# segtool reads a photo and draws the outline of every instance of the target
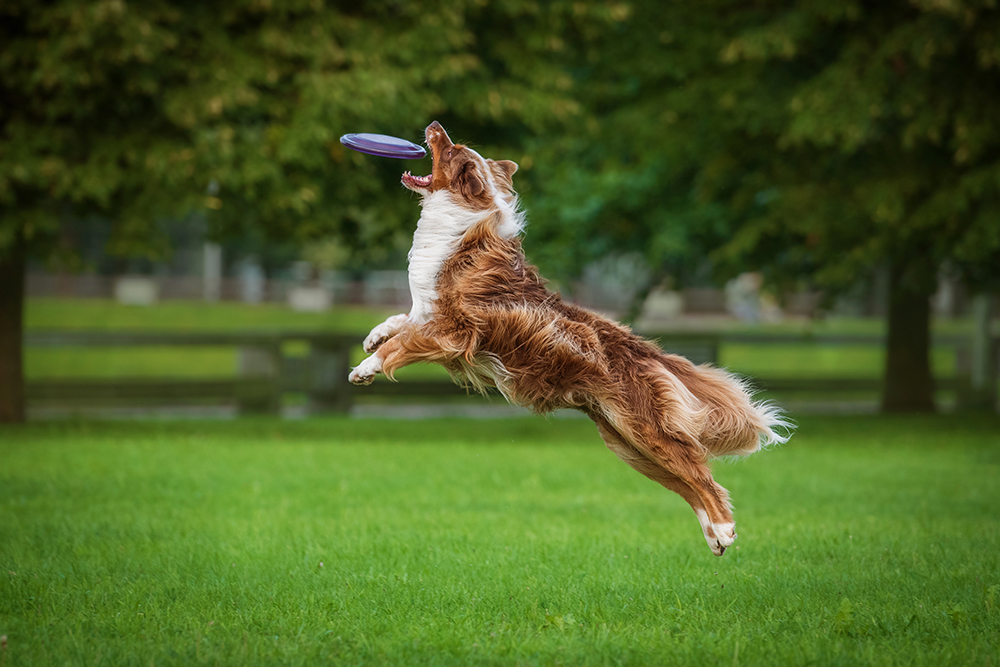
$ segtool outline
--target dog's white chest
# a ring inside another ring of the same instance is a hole
[[[465,233],[477,220],[476,213],[455,205],[447,191],[439,191],[426,196],[422,204],[423,208],[408,256],[408,278],[412,302],[410,320],[417,324],[431,319],[435,302],[438,298],[437,285],[441,269],[446,260],[455,253]]]

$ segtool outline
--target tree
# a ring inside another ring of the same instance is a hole
[[[366,157],[342,149],[337,138],[347,131],[372,131],[417,138],[430,119],[462,118],[461,130],[510,145],[576,111],[560,62],[566,41],[560,35],[616,20],[604,5],[507,3],[497,5],[468,1],[326,3],[321,0],[127,3],[122,0],[69,0],[58,3],[11,0],[0,5],[0,251],[0,423],[24,420],[21,334],[25,258],[51,255],[61,226],[74,216],[101,215],[114,221],[109,252],[158,256],[169,251],[159,230],[162,220],[206,210],[214,236],[236,235],[250,229],[270,237],[302,241],[334,236],[358,248],[390,245],[406,233],[412,214],[410,200],[397,194],[400,163]],[[517,24],[516,32],[494,29]]]
[[[1000,60],[1000,13],[994,3],[977,1],[837,2],[715,0],[704,4],[637,2],[623,40],[608,40],[581,75],[594,95],[584,104],[604,117],[576,147],[575,171],[554,183],[576,182],[582,206],[553,214],[558,223],[546,229],[547,239],[562,239],[578,250],[580,262],[601,248],[594,231],[613,227],[618,235],[600,243],[643,251],[651,263],[682,272],[693,257],[708,255],[721,276],[760,266],[772,283],[785,286],[804,280],[834,295],[877,266],[888,266],[890,278],[886,372],[882,406],[887,411],[931,410],[933,402],[929,354],[930,298],[942,263],[961,268],[971,285],[995,280],[1000,266],[1000,91],[995,84]]]

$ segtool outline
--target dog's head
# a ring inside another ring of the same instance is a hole
[[[497,161],[486,159],[467,146],[453,143],[441,125],[435,120],[425,130],[426,142],[432,153],[433,166],[431,176],[415,176],[408,172],[404,173],[401,180],[403,185],[413,191],[425,195],[444,190],[450,192],[455,203],[473,210],[487,210],[493,207],[501,200],[508,204],[512,203],[515,195],[511,178],[518,168],[517,164],[508,160]]]

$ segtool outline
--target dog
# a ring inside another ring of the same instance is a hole
[[[681,496],[694,510],[711,551],[720,557],[737,537],[728,492],[714,481],[707,463],[711,457],[751,454],[764,446],[787,441],[790,425],[774,405],[754,401],[746,385],[730,373],[707,365],[697,366],[682,357],[666,353],[623,326],[568,302],[546,289],[537,269],[527,262],[520,243],[525,221],[511,180],[519,166],[511,161],[486,159],[467,146],[454,143],[436,120],[426,128],[425,137],[434,163],[429,177],[403,173],[401,184],[422,196],[420,215],[409,256],[410,313],[390,317],[371,331],[362,344],[369,355],[348,376],[353,384],[368,385],[380,372],[392,380],[395,370],[418,361],[442,364],[455,380],[482,392],[493,386],[510,402],[543,413],[570,407],[584,412],[594,421],[606,445],[629,466]]]

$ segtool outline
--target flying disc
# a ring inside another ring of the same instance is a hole
[[[403,139],[386,135],[367,133],[344,134],[340,139],[343,145],[356,151],[377,156],[402,159],[420,159],[426,155],[426,151],[423,147]]]

